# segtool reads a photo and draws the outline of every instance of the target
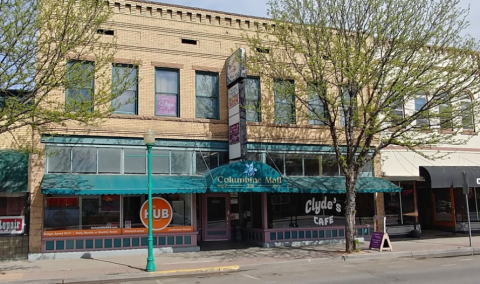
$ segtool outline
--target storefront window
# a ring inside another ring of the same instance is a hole
[[[438,221],[442,222],[440,221],[448,222],[453,220],[453,208],[451,202],[450,189],[446,188],[442,188],[444,189],[435,189],[434,191],[435,213],[435,220]]]
[[[79,198],[75,197],[47,197],[46,201],[44,219],[44,230],[48,231],[51,230],[76,230],[80,228],[80,207]]]
[[[285,157],[285,172],[287,176],[303,176],[303,168],[302,155],[300,154],[286,154]]]
[[[284,154],[267,153],[266,158],[266,164],[270,166],[276,170],[282,175],[284,174]]]
[[[77,147],[73,147],[72,150],[72,173],[95,174],[97,171],[97,148]]]
[[[414,222],[413,216],[405,215],[411,213],[415,212],[414,183],[412,182],[399,182],[398,184],[401,188],[401,192],[388,192],[384,193],[384,204],[386,220],[387,225],[412,225]]]
[[[82,197],[82,229],[95,229],[116,228],[120,228],[120,195],[103,195],[100,197]]]
[[[337,160],[335,155],[322,155],[322,176],[339,176],[339,168]]]
[[[121,170],[121,148],[98,148],[98,173],[105,174],[120,174]]]
[[[207,171],[223,165],[228,164],[229,160],[228,152],[219,152],[197,151],[195,160],[196,166],[196,175],[204,175]]]
[[[103,195],[99,196],[65,197],[47,197],[45,206],[44,227],[44,231],[93,230],[134,228],[145,228],[140,218],[140,214],[141,208],[147,199],[147,195],[122,196],[118,195]],[[172,222],[167,227],[173,227],[192,226],[192,194],[163,194],[153,196],[163,198],[168,201],[172,208],[173,212]],[[2,207],[0,207],[0,214],[2,211]],[[2,201],[0,198],[0,206]]]
[[[267,194],[268,222],[268,228],[304,227],[339,226],[345,226],[345,212],[344,210],[345,194]],[[356,220],[357,224],[373,224],[374,208],[374,199],[372,194],[357,194],[357,209]]]
[[[192,152],[180,151],[172,151],[171,154],[172,159],[170,160],[172,161],[171,168],[171,174],[182,174],[187,175],[191,173],[192,161]]]
[[[146,150],[142,149],[125,149],[124,152],[124,173],[127,174],[145,174],[146,172]]]
[[[478,204],[480,200],[480,188],[470,188],[468,196],[469,203],[470,219],[472,220],[479,221],[480,216],[478,208]]]
[[[262,153],[247,153],[246,158],[249,161],[257,161],[261,162],[263,161],[262,157]]]
[[[23,216],[25,213],[24,209],[25,207],[26,197],[24,196],[20,196],[22,197],[0,197],[0,216]]]
[[[70,173],[71,169],[71,147],[48,147],[46,150],[46,155],[48,163],[47,164],[47,171],[50,173]]]
[[[169,174],[170,172],[170,151],[164,150],[153,150],[152,153],[153,157],[152,158],[152,173],[155,174]]]
[[[321,167],[320,160],[320,156],[318,155],[305,155],[304,158],[304,166],[305,176],[319,176]]]

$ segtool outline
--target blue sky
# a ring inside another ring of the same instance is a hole
[[[156,2],[188,6],[227,12],[262,17],[266,17],[267,5],[267,0],[238,0],[234,1],[230,0],[161,0]],[[476,0],[460,0],[460,5],[466,8],[470,4],[470,13],[468,19],[470,23],[470,27],[465,31],[480,41],[480,1]]]

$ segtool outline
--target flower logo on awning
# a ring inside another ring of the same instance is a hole
[[[245,163],[246,168],[244,173],[251,177],[255,175],[255,173],[257,170],[258,169],[254,168],[254,164],[252,161],[251,164],[246,163],[246,165]]]

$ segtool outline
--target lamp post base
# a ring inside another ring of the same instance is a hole
[[[155,270],[155,264],[153,259],[151,259],[151,260],[147,258],[146,272],[154,272]]]

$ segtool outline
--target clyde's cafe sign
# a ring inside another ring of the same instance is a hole
[[[7,235],[22,234],[24,231],[25,224],[24,220],[24,216],[0,216],[0,235]]]
[[[334,216],[326,213],[330,211],[334,210],[339,213],[341,212],[341,204],[337,202],[336,198],[333,198],[333,200],[328,200],[326,195],[323,200],[317,200],[313,197],[312,199],[306,201],[305,206],[305,214],[313,213],[319,216],[313,216],[313,220],[316,225],[323,226],[330,225],[334,223]],[[323,215],[318,215],[323,212]]]

